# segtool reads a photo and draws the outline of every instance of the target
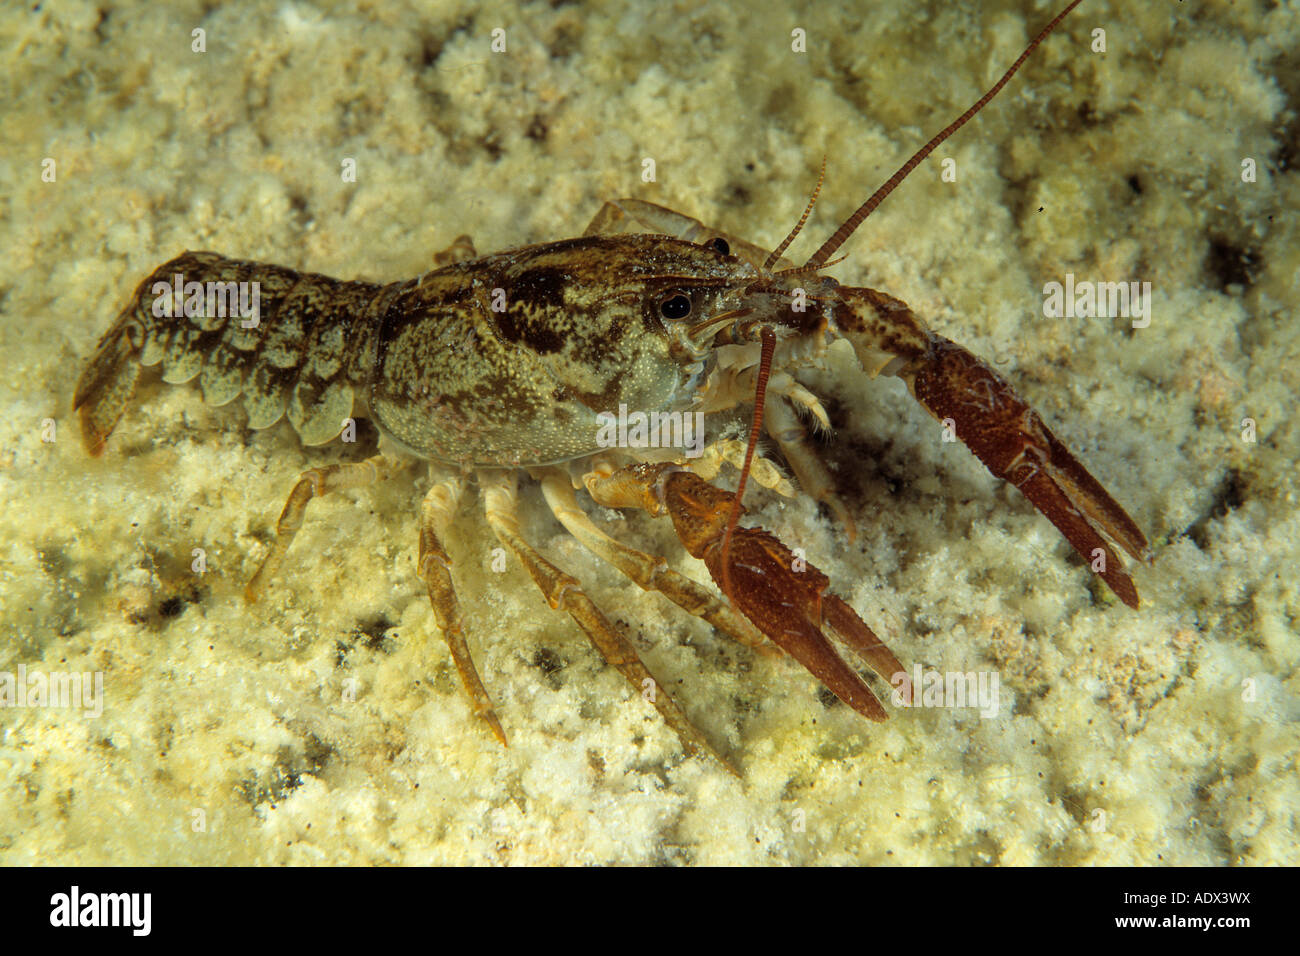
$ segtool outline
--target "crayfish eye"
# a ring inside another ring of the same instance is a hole
[[[659,308],[663,318],[671,320],[681,320],[690,314],[692,307],[690,299],[685,294],[677,293],[661,301]]]
[[[719,236],[708,241],[705,245],[722,255],[730,255],[730,244],[723,238]]]

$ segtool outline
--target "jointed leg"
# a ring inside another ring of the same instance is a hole
[[[246,586],[244,592],[246,602],[256,602],[272,575],[276,572],[302,524],[307,506],[312,499],[336,491],[368,485],[391,474],[393,466],[380,455],[360,462],[334,464],[305,471],[288,497],[277,523],[275,539],[262,563]]]
[[[704,448],[700,456],[684,462],[682,466],[709,482],[718,475],[724,462],[730,463],[739,471],[743,466],[747,444],[742,440],[727,439],[714,442]],[[756,453],[751,464],[750,480],[762,487],[772,490],[785,497],[794,498],[795,489],[770,460]]]
[[[836,515],[844,526],[850,543],[856,538],[856,525],[851,515],[834,491],[834,484],[830,474],[811,446],[804,426],[788,403],[779,396],[774,396],[766,403],[764,423],[769,436],[777,443],[805,492],[814,499],[827,505]]]
[[[487,723],[493,734],[505,746],[507,740],[489,695],[480,678],[468,647],[461,614],[450,572],[450,561],[441,542],[449,523],[454,516],[465,487],[465,479],[457,474],[434,484],[424,498],[421,508],[418,569],[426,584],[434,613],[475,713]]]
[[[663,206],[640,199],[624,198],[605,202],[584,232],[584,236],[617,234],[637,230],[627,228],[631,224],[638,225],[644,230],[700,244],[719,238],[724,239],[731,254],[743,259],[758,267],[769,257],[767,250],[732,235],[709,227],[697,219]],[[786,268],[793,264],[782,258],[775,268]]]
[[[566,611],[583,630],[608,663],[618,669],[638,693],[652,686],[654,705],[670,728],[676,732],[689,752],[710,753],[731,771],[736,772],[689,721],[664,688],[643,665],[631,643],[614,628],[584,592],[579,582],[542,557],[521,534],[516,515],[516,477],[513,471],[486,470],[478,472],[484,495],[487,520],[501,543],[514,552],[534,580],[552,608]]]
[[[569,532],[591,551],[620,570],[643,589],[660,592],[691,614],[708,622],[717,629],[750,646],[766,644],[764,636],[746,620],[739,616],[701,585],[668,567],[664,558],[642,552],[614,539],[601,530],[579,506],[567,473],[553,468],[542,476],[541,485],[544,496],[553,514]]]
[[[465,233],[456,237],[447,248],[438,252],[433,255],[433,261],[436,267],[440,267],[459,262],[477,258],[477,253],[470,236]]]

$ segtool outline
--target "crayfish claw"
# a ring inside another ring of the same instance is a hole
[[[788,653],[856,712],[874,721],[885,721],[888,715],[865,681],[841,656],[822,630],[829,627],[887,681],[905,668],[847,604],[826,590],[830,581],[822,571],[795,554],[771,533],[759,528],[734,528],[728,547],[722,545],[733,494],[709,485],[693,473],[682,471],[669,475],[663,485],[664,503],[681,540],[693,555],[703,560],[715,582],[725,591],[735,607],[772,641]]]
[[[982,461],[992,473],[1016,486],[1058,529],[1091,568],[1124,603],[1135,610],[1140,605],[1136,586],[1106,539],[1113,541],[1138,560],[1150,560],[1148,543],[1134,521],[1043,422],[1039,415],[995,371],[967,350],[945,338],[934,335],[928,354],[905,375],[916,398]]]

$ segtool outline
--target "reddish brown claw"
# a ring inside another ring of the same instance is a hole
[[[1014,484],[1061,532],[1080,555],[1124,603],[1133,608],[1140,606],[1136,587],[1102,534],[1142,561],[1150,556],[1147,541],[1133,520],[1059,440],[1007,382],[971,352],[941,336],[933,336],[927,354],[904,375],[917,399],[937,418],[947,424],[993,474]]]
[[[724,587],[724,559],[729,572],[732,603],[767,636],[794,658],[858,713],[876,722],[888,719],[884,708],[857,672],[844,661],[822,631],[827,627],[852,648],[887,682],[904,666],[847,604],[826,590],[830,582],[825,574],[793,553],[777,537],[762,529],[736,528],[725,553],[721,541],[735,495],[712,486],[690,472],[680,471],[668,475],[663,484],[663,502],[683,543],[693,555],[703,560],[717,585]]]

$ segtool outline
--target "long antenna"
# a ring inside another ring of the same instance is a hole
[[[760,330],[762,346],[760,365],[756,383],[755,406],[750,433],[738,486],[729,511],[728,519],[722,539],[720,560],[722,571],[722,582],[723,591],[729,602],[734,605],[734,600],[730,572],[730,545],[742,509],[741,502],[750,472],[753,456],[760,436],[764,413],[766,391],[776,344],[776,337],[771,327],[763,326]]]

